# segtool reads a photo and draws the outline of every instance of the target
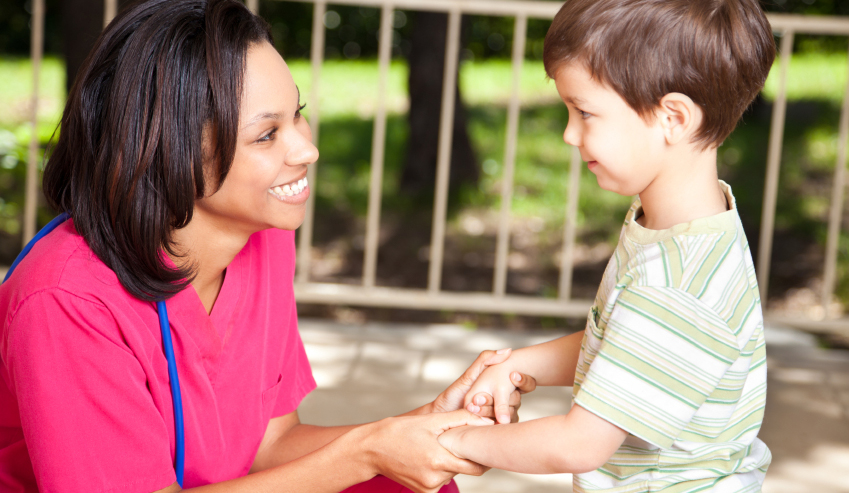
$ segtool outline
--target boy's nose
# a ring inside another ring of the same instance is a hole
[[[573,146],[580,147],[580,134],[575,127],[576,126],[568,123],[564,132],[563,139],[565,143]]]

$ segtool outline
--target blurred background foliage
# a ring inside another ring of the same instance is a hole
[[[331,4],[323,22],[327,28],[326,58],[375,58],[377,51],[377,32],[379,28],[379,9],[335,5]],[[309,56],[313,8],[311,3],[270,0],[260,0],[260,14],[270,23],[277,46],[286,57],[303,58]],[[465,56],[486,59],[493,57],[509,58],[511,52],[513,19],[505,17],[472,16],[466,33]],[[0,52],[5,56],[29,56],[29,49],[31,0],[0,3]],[[761,2],[767,12],[812,15],[849,15],[849,2],[842,0],[770,0]],[[57,56],[62,55],[61,0],[46,0],[45,33],[45,53]],[[409,35],[416,12],[396,11],[393,26],[397,34],[394,39],[394,55],[400,57],[409,53]],[[543,39],[549,23],[542,20],[531,20],[528,27],[527,55],[533,59],[541,59]],[[806,51],[841,51],[841,40],[827,37],[811,37],[797,40],[797,48]],[[130,2],[120,0],[122,6]]]
[[[847,37],[797,35],[788,80],[788,109],[781,172],[770,292],[772,308],[812,312],[821,278],[831,180],[836,160],[838,117],[847,82]],[[380,14],[378,9],[330,5],[323,21],[326,28],[326,62],[322,69],[320,165],[314,189],[317,203],[313,280],[360,283],[377,76],[376,54]],[[459,88],[467,107],[468,130],[480,170],[479,179],[454,190],[449,201],[450,216],[443,287],[450,290],[491,290],[510,82],[510,59],[514,19],[505,17],[467,16],[464,21]],[[550,21],[530,20],[521,88],[522,107],[516,163],[508,292],[555,297],[570,155],[561,138],[568,117],[541,65],[542,42]],[[393,57],[386,96],[390,112],[387,139],[378,283],[384,286],[425,287],[433,194],[408,195],[399,188],[409,137],[408,57],[417,12],[396,10],[393,21]],[[8,264],[19,250],[29,110],[32,79],[29,52],[29,4],[2,2],[0,6],[0,264]],[[719,153],[720,175],[733,185],[753,252],[757,249],[771,105],[777,90],[777,78],[773,72],[764,91]],[[580,237],[572,296],[592,298],[630,199],[598,190],[593,174],[582,173],[579,212]],[[308,3],[261,0],[260,13],[269,22],[278,48],[288,62],[306,102],[312,81],[309,58],[313,5]],[[38,134],[43,153],[60,118],[66,92],[60,0],[47,0],[45,59],[41,73]],[[768,11],[812,15],[849,15],[849,2],[838,0],[773,0],[763,5]],[[849,302],[849,214],[845,214],[839,257],[839,300]],[[43,207],[39,213],[40,226],[54,214]]]

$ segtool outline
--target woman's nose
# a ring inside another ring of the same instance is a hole
[[[312,141],[312,136],[310,128],[306,120],[301,117],[303,121],[298,123],[296,127],[296,131],[292,133],[285,159],[286,164],[292,166],[307,165],[315,163],[319,156],[318,150]]]

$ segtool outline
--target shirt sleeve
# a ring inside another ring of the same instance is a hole
[[[287,327],[286,342],[287,350],[282,362],[281,373],[283,377],[272,413],[272,417],[279,417],[290,413],[296,410],[301,402],[317,385],[314,379],[304,346],[298,330],[298,325],[296,304],[293,296],[291,302],[290,321]]]
[[[726,323],[712,310],[690,294],[675,288],[659,287],[634,287],[624,290],[618,297],[605,328],[596,354],[575,396],[575,403],[632,434],[662,448],[669,448],[713,391],[740,353],[736,338]]]
[[[32,295],[24,301],[10,318],[7,341],[3,345],[2,359],[8,386],[17,399],[25,442],[30,456],[36,480],[41,491],[62,492],[93,491],[148,492],[164,488],[175,481],[170,438],[164,420],[155,407],[140,362],[123,341],[114,318],[104,306],[60,290],[48,290]]]

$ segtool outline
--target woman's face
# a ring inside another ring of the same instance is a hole
[[[195,219],[200,219],[222,232],[241,232],[249,234],[263,229],[274,228],[293,230],[300,226],[304,218],[305,206],[310,190],[306,181],[307,167],[318,159],[318,152],[312,141],[310,127],[300,112],[299,91],[284,60],[268,42],[251,46],[247,53],[236,150],[231,168],[221,187],[214,193],[196,201],[194,211]]]

